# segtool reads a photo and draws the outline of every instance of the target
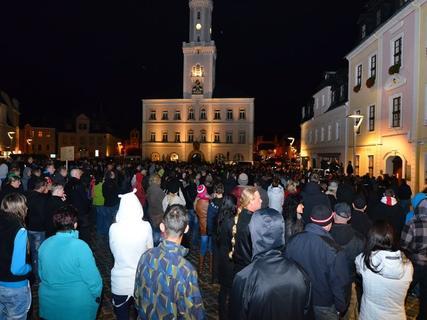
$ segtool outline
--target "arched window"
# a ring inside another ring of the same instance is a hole
[[[206,110],[205,108],[202,108],[200,112],[200,120],[205,120],[207,119]]]
[[[200,142],[205,143],[206,143],[206,130],[201,130],[200,138]]]
[[[151,155],[151,161],[160,161],[160,154],[156,152],[153,152]]]
[[[171,161],[175,162],[179,160],[179,157],[177,153],[171,153],[170,156],[170,161]]]
[[[204,67],[199,64],[196,64],[196,65],[192,67],[192,76],[195,77],[203,77],[204,75]]]

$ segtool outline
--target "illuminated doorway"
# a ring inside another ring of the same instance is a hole
[[[393,156],[389,156],[386,160],[386,173],[391,176],[396,176],[399,180],[403,178],[403,173],[404,175],[403,168],[403,161],[401,157],[396,155],[391,155]]]

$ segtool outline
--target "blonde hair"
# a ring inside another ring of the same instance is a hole
[[[248,186],[250,187],[245,187],[242,191],[239,201],[239,205],[237,213],[234,218],[234,222],[232,228],[231,249],[229,253],[229,259],[231,260],[233,256],[235,248],[237,231],[237,225],[239,216],[241,211],[247,207],[250,203],[252,201],[255,199],[255,193],[259,191],[257,189],[256,187]]]
[[[18,217],[23,223],[27,213],[27,208],[26,199],[23,195],[16,193],[12,193],[7,195],[6,195],[2,201],[0,207],[3,212],[7,214],[16,216],[17,217]]]
[[[159,175],[157,174],[152,174],[149,179],[149,184],[151,185],[155,183],[155,184],[159,184],[161,183],[161,179]]]

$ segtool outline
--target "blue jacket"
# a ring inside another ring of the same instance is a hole
[[[346,310],[350,291],[351,280],[344,251],[340,247],[333,239],[329,233],[320,226],[311,223],[306,225],[304,232],[299,233],[292,237],[286,247],[286,256],[299,264],[307,273],[312,283],[313,306],[330,306],[334,305],[338,312],[343,312]]]
[[[39,289],[39,301],[40,317],[47,319],[76,320],[91,320],[96,319],[97,310],[99,306],[100,297],[102,289],[102,281],[101,276],[96,265],[94,257],[90,248],[84,241],[78,239],[78,232],[73,231],[69,232],[60,232],[44,241],[39,249],[39,274],[41,279],[41,283]]]

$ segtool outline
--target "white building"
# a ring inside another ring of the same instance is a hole
[[[143,157],[156,161],[162,160],[183,161],[195,159],[202,159],[212,162],[216,160],[252,161],[254,121],[254,98],[213,98],[215,83],[216,47],[211,37],[212,16],[213,4],[212,0],[189,0],[190,14],[190,43],[183,43],[184,66],[183,71],[183,99],[167,99],[143,100],[142,125],[142,149]]]
[[[346,76],[344,72],[326,72],[323,81],[309,103],[302,109],[301,140],[301,155],[303,162],[303,166],[307,168],[320,168],[330,162],[345,163],[345,158],[347,145],[346,126],[347,102],[347,89]]]

